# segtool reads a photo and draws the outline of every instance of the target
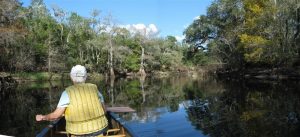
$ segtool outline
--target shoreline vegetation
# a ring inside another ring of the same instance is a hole
[[[196,79],[203,78],[208,75],[213,75],[221,79],[233,80],[244,79],[253,79],[273,81],[280,80],[300,80],[300,68],[293,69],[289,68],[271,68],[273,69],[265,68],[254,68],[241,70],[235,69],[226,69],[216,65],[214,66],[204,66],[200,68],[191,68],[187,70],[167,71],[156,71],[148,73],[147,77],[152,77],[161,78],[173,76],[188,76]],[[65,72],[61,73],[53,73],[49,74],[48,72],[24,72],[14,73],[4,72],[0,72],[0,79],[1,83],[7,82],[10,83],[20,83],[33,82],[46,81],[50,81],[69,80],[69,73]],[[88,73],[88,80],[94,81],[95,80],[101,80],[107,77],[107,78],[111,77],[107,74],[99,73],[91,72],[93,73]],[[125,75],[117,75],[113,78],[138,78],[142,76],[137,72],[135,73],[129,73]]]
[[[163,77],[170,76],[174,73],[186,74],[194,78],[203,76],[207,74],[214,74],[221,78],[230,79],[253,79],[280,80],[288,79],[295,80],[300,80],[300,12],[299,1],[295,0],[288,1],[258,0],[215,0],[207,9],[207,13],[196,18],[186,28],[183,33],[185,37],[183,41],[177,41],[176,37],[171,35],[163,37],[159,36],[159,31],[152,32],[147,28],[155,24],[143,25],[138,29],[125,28],[116,22],[112,15],[101,14],[100,10],[92,10],[91,15],[84,17],[75,12],[69,12],[57,6],[50,8],[46,6],[42,0],[34,0],[25,8],[19,0],[8,0],[2,2],[0,6],[0,72],[12,72],[11,76],[0,78],[7,81],[35,80],[56,80],[69,78],[63,73],[56,72],[68,72],[67,68],[70,68],[76,64],[84,65],[91,72],[99,75],[92,75],[92,78],[138,76],[156,76]]]
[[[272,81],[281,80],[300,80],[300,68],[257,68],[253,68],[249,69],[246,69],[242,70],[236,69],[221,69],[216,72],[216,74],[219,78],[224,79],[249,79],[268,80]]]
[[[19,83],[30,82],[30,81],[34,82],[41,81],[49,81],[68,80],[69,78],[69,73],[67,72],[58,73],[38,72],[11,72],[13,73],[7,72],[0,72],[0,79],[4,79],[6,78],[13,79],[10,81],[15,81]],[[174,75],[179,76],[189,76],[193,78],[201,78],[209,74],[215,74],[217,70],[219,67],[216,65],[208,67],[209,66],[204,66],[201,68],[194,68],[194,67],[187,69],[183,70],[169,71],[156,71],[148,72],[146,76],[147,77],[155,77],[160,78],[174,76]],[[88,80],[100,80],[105,78],[106,77],[110,77],[108,74],[91,72],[92,73],[88,73]],[[117,75],[113,78],[136,78],[143,77],[145,76],[141,76],[139,72],[130,72],[130,73],[119,75]]]
[[[0,79],[4,79],[3,80],[5,83],[6,79],[9,81],[15,81],[19,83],[28,82],[47,81],[69,80],[69,73],[53,73],[49,74],[48,72],[26,72],[14,73],[0,72]],[[196,71],[190,70],[185,72],[171,71],[158,71],[150,73],[145,77],[159,77],[157,78],[169,77],[174,74],[179,75],[186,76],[190,76],[194,78],[196,78],[199,76],[203,77],[202,76],[206,75],[206,70]],[[88,73],[88,80],[100,80],[105,78],[107,74],[97,73]],[[130,74],[126,75],[115,76],[115,78],[137,78],[141,77],[139,73],[128,73]]]

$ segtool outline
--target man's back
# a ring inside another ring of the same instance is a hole
[[[66,91],[70,99],[70,103],[66,109],[65,114],[66,122],[66,131],[72,134],[76,134],[78,135],[83,134],[87,134],[95,132],[103,129],[108,126],[107,118],[106,120],[104,109],[103,109],[98,96],[98,90],[96,85],[92,84],[84,83],[80,83],[82,84],[76,84],[67,88]]]

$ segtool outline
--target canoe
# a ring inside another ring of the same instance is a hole
[[[104,137],[137,137],[137,136],[131,128],[126,124],[125,120],[120,117],[119,114],[120,113],[127,113],[136,111],[129,107],[108,107],[107,110],[107,117],[109,124],[109,130],[107,131],[107,135]],[[67,133],[65,130],[66,121],[65,120],[63,116],[61,119],[52,122],[40,132],[35,136],[38,137],[67,137]]]

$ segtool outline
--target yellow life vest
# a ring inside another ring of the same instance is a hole
[[[100,102],[98,95],[98,91],[97,86],[93,84],[83,83],[81,84],[77,84],[66,88],[66,91],[69,97],[70,101],[70,103],[66,109],[65,113],[66,125],[66,131],[69,133],[78,135],[87,134],[99,131],[107,127],[108,123],[107,119],[106,119],[104,110]]]

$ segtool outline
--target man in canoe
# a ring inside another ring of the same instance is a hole
[[[56,110],[49,114],[45,115],[36,115],[36,121],[52,121],[58,119],[64,115],[66,120],[66,131],[73,136],[102,136],[103,132],[107,130],[108,122],[105,116],[105,109],[104,105],[103,98],[96,85],[88,83],[84,83],[87,77],[86,67],[79,65],[75,65],[71,70],[70,75],[72,82],[73,80],[73,85],[66,88],[62,94],[57,107]]]

